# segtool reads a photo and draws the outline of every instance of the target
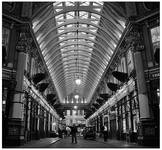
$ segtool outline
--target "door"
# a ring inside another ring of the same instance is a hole
[[[110,131],[111,137],[112,139],[116,138],[116,119],[112,119],[114,120],[110,120]]]

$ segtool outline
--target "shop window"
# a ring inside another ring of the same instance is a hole
[[[136,134],[137,130],[137,121],[138,123],[137,115],[134,115],[133,118],[133,132],[135,132]]]
[[[6,66],[6,62],[8,54],[9,39],[10,30],[6,28],[3,27],[2,30],[2,60],[3,66]]]
[[[160,27],[158,26],[159,27],[155,27],[151,29],[151,35],[153,47],[154,61],[155,59],[156,64],[159,64],[160,54]]]
[[[158,89],[156,90],[157,94],[158,102],[160,99],[160,89]]]
[[[7,88],[3,88],[2,97],[2,111],[4,115],[6,110],[6,105],[7,95],[8,89]]]
[[[70,116],[70,110],[67,110],[67,116]]]
[[[126,133],[126,120],[127,119],[123,118],[123,133]]]

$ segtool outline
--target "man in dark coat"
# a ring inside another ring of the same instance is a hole
[[[76,128],[75,123],[72,128],[71,126],[71,131],[72,139],[72,143],[74,143],[74,140],[76,144],[77,142],[77,134],[76,136],[77,132],[77,126]]]

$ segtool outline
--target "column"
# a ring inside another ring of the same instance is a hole
[[[27,45],[26,35],[23,31],[21,34],[20,32],[20,37],[18,43],[16,47],[18,54],[17,70],[16,75],[16,86],[14,96],[10,106],[9,116],[8,127],[8,145],[20,145],[23,143],[24,143],[24,107],[23,102],[25,99],[23,91],[24,72],[25,68],[26,60],[26,43]]]
[[[130,46],[133,52],[134,56],[135,67],[136,73],[137,86],[139,105],[140,118],[140,122],[138,125],[138,143],[142,144],[143,145],[154,145],[156,135],[155,134],[154,129],[155,131],[155,127],[151,114],[151,110],[149,106],[149,100],[148,96],[146,83],[145,79],[144,66],[143,62],[142,53],[145,49],[144,50],[144,45],[143,45],[141,36],[142,30],[141,32],[141,27],[135,24],[133,24],[132,27],[132,29],[127,38],[127,41],[129,41]]]
[[[139,28],[138,26],[134,26],[134,28],[130,33],[129,39],[130,37],[132,41],[131,44],[134,55],[135,66],[136,72],[137,83],[138,95],[139,103],[140,115],[140,119],[147,119],[151,118],[150,114],[149,105],[148,95],[147,90],[144,71],[144,66],[142,56],[142,52],[144,49],[144,47],[141,42],[141,37],[140,33]]]

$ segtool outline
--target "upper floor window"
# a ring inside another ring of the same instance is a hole
[[[151,29],[151,36],[152,40],[153,48],[154,59],[157,64],[159,64],[160,54],[160,27],[158,26]]]
[[[6,63],[7,57],[8,56],[8,52],[9,38],[10,30],[8,29],[3,27],[2,30],[2,57],[3,67]]]

